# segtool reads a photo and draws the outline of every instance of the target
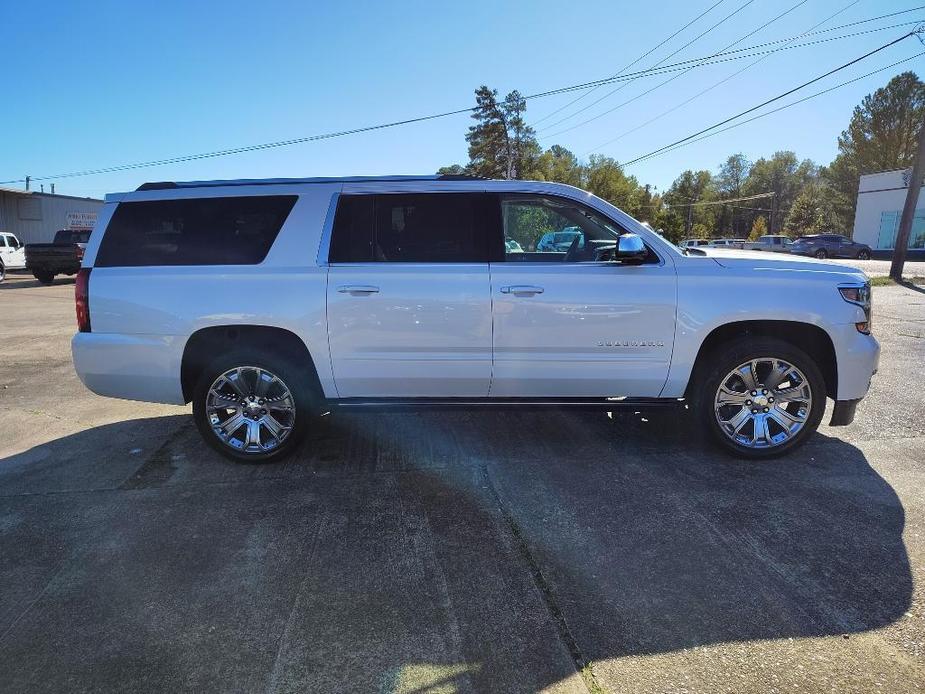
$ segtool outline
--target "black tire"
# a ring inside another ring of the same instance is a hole
[[[209,445],[224,456],[236,462],[255,463],[267,463],[281,460],[291,454],[304,438],[316,413],[317,398],[305,369],[300,369],[288,359],[270,352],[244,349],[220,356],[201,372],[195,386],[193,396],[193,417],[200,434]],[[229,370],[246,366],[264,369],[279,377],[288,388],[294,401],[295,414],[291,432],[277,447],[262,453],[238,451],[223,441],[213,429],[206,408],[207,395],[214,382]]]
[[[33,271],[33,276],[41,283],[45,285],[49,285],[53,284],[55,275],[54,273],[41,271]]]
[[[828,255],[827,251],[824,249],[819,249],[814,253],[814,257],[818,259],[825,259],[829,256]]]
[[[857,255],[857,259],[862,260],[870,260],[871,256],[870,252],[866,250],[860,250]]]
[[[5,266],[1,260],[0,263],[0,282],[2,282],[5,280],[6,274]]]
[[[818,366],[812,358],[802,350],[783,340],[769,337],[742,337],[703,357],[703,364],[699,367],[693,390],[695,411],[702,428],[710,433],[710,438],[726,452],[736,457],[744,459],[765,459],[778,457],[786,454],[803,444],[817,429],[824,413],[826,402],[826,387],[824,378]],[[721,428],[714,410],[714,399],[721,383],[730,372],[746,362],[767,357],[783,359],[804,373],[811,390],[812,403],[803,428],[788,440],[778,445],[764,448],[750,448],[733,441]]]

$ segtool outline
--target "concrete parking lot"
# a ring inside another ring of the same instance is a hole
[[[848,259],[827,259],[827,262],[833,262],[842,265],[857,267],[863,270],[868,276],[873,277],[888,276],[890,271],[892,260],[879,260],[875,259],[863,261]],[[906,261],[904,267],[903,277],[925,277],[925,261],[915,260],[917,261]]]
[[[591,692],[920,692],[925,690],[925,436],[925,290],[902,287],[875,288],[874,330],[884,346],[880,370],[853,426],[822,429],[803,449],[783,460],[748,464],[725,457],[699,441],[688,419],[675,413],[524,412],[333,415],[323,418],[298,456],[283,465],[239,466],[216,456],[200,440],[185,408],[102,399],[87,392],[73,373],[68,344],[75,327],[72,279],[47,287],[13,276],[0,286],[0,689],[6,691]]]

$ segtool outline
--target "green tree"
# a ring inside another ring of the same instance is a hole
[[[660,221],[667,238],[677,241],[691,234],[694,225],[703,225],[699,228],[707,230],[708,237],[716,227],[717,206],[707,205],[694,205],[690,203],[715,201],[718,197],[712,173],[705,170],[698,171],[686,170],[676,179],[663,197],[664,201],[670,208]]]
[[[559,182],[577,186],[581,185],[584,172],[576,156],[569,150],[559,145],[553,145],[539,156],[534,165],[533,177],[538,180]]]
[[[751,165],[747,158],[741,153],[731,155],[720,167],[720,171],[716,179],[716,187],[721,199],[733,199],[741,196]],[[749,221],[742,216],[736,217],[736,208],[722,205],[718,227],[721,233],[731,232],[733,236],[739,235]]]
[[[818,178],[818,168],[812,161],[807,159],[800,161],[793,151],[777,151],[770,159],[760,158],[752,166],[742,190],[745,195],[754,195],[760,193],[773,192],[776,196],[767,199],[775,211],[772,216],[769,226],[769,233],[778,233],[782,228],[794,201],[804,187]]]
[[[832,213],[829,200],[824,193],[823,186],[815,182],[805,186],[793,204],[786,221],[786,231],[792,235],[803,235],[831,230]]]
[[[444,175],[464,175],[469,173],[466,167],[457,164],[442,167],[437,170],[437,174]]]
[[[865,97],[854,110],[847,129],[842,132],[838,140],[839,153],[831,164],[823,170],[823,177],[832,184],[833,211],[836,217],[835,224],[842,229],[850,228],[853,223],[860,174],[910,167],[915,153],[919,126],[925,118],[925,84],[912,71],[902,73],[891,79],[886,86]]]
[[[755,219],[752,224],[748,239],[754,241],[768,233],[768,229],[767,222],[764,216],[759,215]]]
[[[476,90],[476,107],[472,117],[477,121],[476,125],[470,126],[466,139],[469,145],[468,152],[470,160],[466,168],[470,173],[490,178],[511,179],[522,178],[526,172],[533,171],[540,149],[533,130],[525,121],[523,115],[526,109],[526,102],[516,90],[508,94],[502,102],[498,102],[498,92],[483,85]]]
[[[637,179],[631,176],[627,176],[616,160],[600,155],[592,155],[585,169],[584,186],[587,190],[634,216],[638,213],[641,200],[641,190]]]

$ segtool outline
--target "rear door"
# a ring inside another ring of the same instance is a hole
[[[651,251],[648,260],[639,266],[594,260],[595,249],[613,245],[623,230],[613,221],[573,200],[539,195],[505,195],[500,200],[504,237],[514,239],[524,250],[520,253],[506,253],[503,261],[491,263],[493,315],[494,358],[491,397],[658,397],[667,377],[675,331],[676,301],[676,273],[672,261]],[[567,252],[537,252],[537,242],[546,233],[570,226],[579,227],[583,238]]]
[[[491,377],[491,317],[488,256],[488,240],[499,227],[488,196],[481,193],[343,193],[338,202],[330,245],[327,299],[329,340],[335,384],[340,398],[391,397],[486,397]]]

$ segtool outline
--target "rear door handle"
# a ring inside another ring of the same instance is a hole
[[[500,289],[501,293],[508,294],[513,294],[516,296],[530,296],[543,293],[544,289],[542,287],[527,285],[515,285],[511,286],[505,286]]]
[[[337,291],[340,293],[347,293],[355,296],[359,296],[373,294],[379,292],[379,288],[371,285],[346,285],[338,287]]]

